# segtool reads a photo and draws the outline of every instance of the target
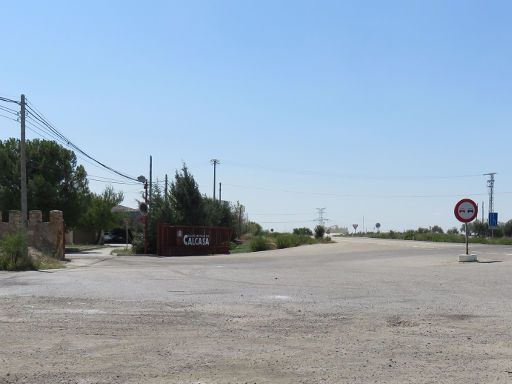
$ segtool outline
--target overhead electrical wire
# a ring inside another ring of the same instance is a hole
[[[338,173],[303,170],[286,169],[274,167],[263,166],[255,164],[247,164],[227,161],[223,161],[223,165],[230,165],[243,168],[248,168],[257,169],[268,172],[269,171],[279,173],[294,174],[308,176],[313,176],[330,177],[352,179],[379,179],[383,180],[388,179],[407,179],[411,180],[418,179],[418,180],[425,179],[445,179],[464,178],[481,177],[482,173],[476,174],[454,175],[375,175],[353,174],[338,174]]]
[[[1,117],[17,122],[18,122],[18,119],[13,118],[2,114],[0,114],[0,118]]]
[[[426,194],[410,195],[382,195],[384,194],[376,195],[350,194],[327,193],[317,192],[294,191],[290,190],[266,188],[267,187],[245,186],[233,184],[223,183],[223,185],[233,187],[246,189],[259,190],[274,192],[280,192],[303,195],[314,195],[332,197],[359,198],[437,198],[458,197],[487,196],[487,193],[473,193],[469,194],[465,193],[457,194],[434,194],[430,195]],[[512,194],[512,191],[506,191],[496,194]]]
[[[63,134],[54,127],[31,103],[27,101],[27,115],[30,115],[36,120],[45,126],[47,130],[54,134],[51,136],[57,137],[69,148],[73,149],[105,169],[122,177],[134,181],[139,182],[136,178],[128,175],[113,168],[98,160],[76,145],[69,139]]]
[[[0,101],[12,103],[18,104],[19,106],[20,102],[19,101],[3,97],[0,97]]]
[[[0,105],[0,110],[2,110],[6,112],[10,113],[14,115],[19,116],[19,112],[13,109],[3,106]]]

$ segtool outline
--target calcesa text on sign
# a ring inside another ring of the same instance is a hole
[[[210,244],[210,238],[208,234],[185,234],[183,237],[183,244],[187,246],[209,246]]]

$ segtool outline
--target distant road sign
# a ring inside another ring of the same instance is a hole
[[[498,227],[498,213],[494,212],[489,212],[488,221],[490,230],[491,229],[497,229]]]
[[[353,224],[354,231],[355,230],[357,230],[358,226],[358,224]]]
[[[454,213],[456,217],[459,221],[464,223],[468,223],[472,221],[477,217],[478,211],[478,206],[473,200],[469,199],[462,199],[455,205]]]

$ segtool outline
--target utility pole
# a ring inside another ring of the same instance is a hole
[[[145,201],[146,207],[148,210],[145,215],[144,226],[144,253],[148,255],[148,224],[149,218],[148,197],[148,184],[147,179],[144,184],[145,194]]]
[[[219,201],[222,202],[222,184],[223,183],[219,182]]]
[[[28,212],[27,191],[27,182],[26,165],[27,161],[26,154],[25,124],[26,114],[26,102],[24,94],[22,94],[20,103],[21,111],[20,117],[21,125],[20,147],[21,179],[21,202],[22,224],[23,230],[26,231],[27,227]]]
[[[484,215],[484,211],[485,205],[484,207],[485,202],[483,200],[482,202],[482,224],[484,224],[485,214]]]
[[[149,210],[147,211],[151,211],[152,199],[152,157],[150,154],[149,176]]]
[[[489,176],[489,179],[487,180],[487,184],[489,191],[489,199],[488,212],[489,214],[494,213],[494,185],[496,172],[493,172],[489,173],[483,175],[485,176]],[[491,237],[493,237],[493,228],[491,228]]]
[[[169,175],[165,174],[165,182],[164,191],[165,201],[169,200],[168,199],[168,176]]]
[[[147,254],[148,252],[148,216],[149,212],[148,207],[148,181],[145,176],[141,175],[136,179],[140,182],[143,183],[144,189],[144,203],[140,203],[139,205],[139,209],[142,214],[143,214],[144,222],[144,253]]]
[[[215,202],[216,196],[216,168],[217,164],[220,164],[220,161],[217,159],[213,159],[209,162],[214,166],[214,172],[213,189],[213,199]]]

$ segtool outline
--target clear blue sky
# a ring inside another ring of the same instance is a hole
[[[148,173],[149,154],[153,155],[155,179],[170,175],[186,161],[204,194],[212,195],[212,158],[219,158],[218,178],[223,184],[223,199],[243,202],[251,219],[262,222],[264,227],[282,230],[304,225],[315,226],[316,207],[324,207],[331,224],[349,226],[365,219],[368,230],[381,221],[383,230],[402,229],[439,224],[446,228],[457,225],[452,208],[459,197],[474,194],[477,201],[487,200],[485,178],[480,174],[496,170],[496,206],[502,221],[512,218],[510,157],[512,110],[512,3],[505,1],[407,1],[95,1],[3,2],[0,17],[2,56],[0,63],[0,96],[17,97],[22,92],[56,127],[86,151],[113,167],[134,176]],[[15,122],[0,117],[0,139],[19,135]],[[125,205],[136,206],[137,186],[115,186],[126,192]],[[117,178],[86,163],[88,174]],[[104,184],[91,181],[91,190],[102,191]]]

